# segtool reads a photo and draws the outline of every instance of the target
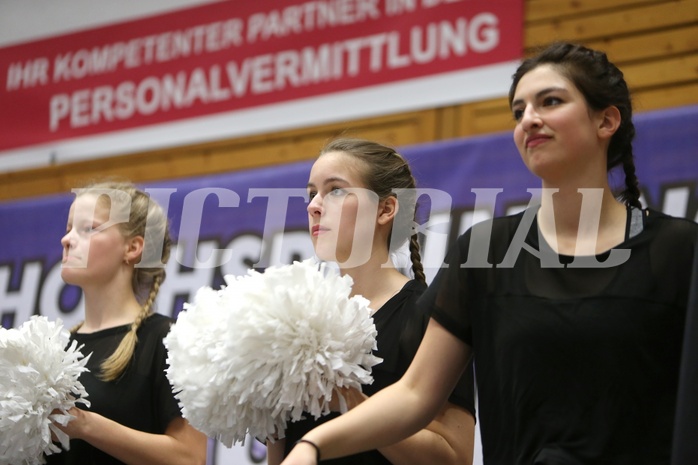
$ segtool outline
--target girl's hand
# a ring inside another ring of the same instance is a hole
[[[64,426],[56,422],[53,423],[54,426],[62,431],[72,439],[82,439],[82,433],[86,427],[89,412],[80,409],[76,407],[74,407],[68,410],[68,414],[69,414],[76,418],[69,421],[67,425]],[[58,410],[54,410],[51,414],[62,414],[62,412]]]
[[[330,403],[330,410],[334,412],[341,412],[339,396],[341,394],[345,399],[347,407],[347,411],[352,409],[357,406],[369,397],[362,393],[360,389],[352,388],[335,388],[333,397]]]

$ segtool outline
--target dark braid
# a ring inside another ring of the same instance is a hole
[[[418,240],[418,236],[419,235],[415,234],[411,236],[409,244],[410,256],[412,262],[412,266],[415,278],[422,283],[426,284],[426,276],[421,261],[420,248]]]
[[[509,102],[511,106],[518,83],[525,74],[541,65],[547,64],[552,65],[574,84],[581,93],[592,110],[599,111],[612,106],[618,108],[621,118],[620,126],[612,137],[607,151],[607,171],[622,165],[625,175],[625,188],[618,197],[628,205],[640,207],[640,192],[635,171],[632,143],[635,135],[635,129],[632,119],[632,105],[630,93],[622,72],[614,64],[609,61],[605,53],[587,48],[581,45],[563,42],[555,42],[533,57],[525,60],[515,72],[509,94]]]
[[[392,148],[370,141],[361,139],[341,138],[330,141],[321,151],[319,156],[331,152],[343,152],[363,162],[362,176],[367,188],[376,193],[379,199],[384,199],[390,196],[398,197],[399,206],[388,242],[388,251],[395,251],[410,238],[409,246],[413,272],[416,279],[426,281],[421,260],[416,234],[412,235],[416,217],[416,182],[413,176],[408,162]]]
[[[640,192],[638,179],[635,173],[636,168],[631,157],[626,157],[623,162],[623,168],[625,175],[625,180],[626,188],[621,194],[620,198],[628,204],[641,209],[640,196]]]

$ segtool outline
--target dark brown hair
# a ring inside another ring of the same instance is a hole
[[[390,196],[397,196],[400,203],[397,215],[394,220],[388,246],[390,252],[395,250],[409,239],[410,258],[414,275],[417,280],[426,282],[425,276],[421,259],[418,236],[414,229],[416,210],[416,182],[408,163],[403,157],[392,148],[369,140],[349,138],[339,138],[331,141],[325,145],[319,155],[331,152],[342,152],[351,156],[362,162],[361,174],[366,187],[376,193],[379,199],[384,199]]]
[[[610,141],[607,156],[607,171],[622,164],[625,176],[625,188],[620,194],[620,199],[629,205],[640,207],[638,180],[636,176],[632,145],[635,134],[635,129],[632,119],[632,105],[630,93],[622,71],[609,61],[605,53],[587,48],[582,45],[564,42],[554,42],[534,56],[523,61],[513,76],[513,80],[509,92],[509,102],[511,106],[518,83],[525,74],[541,65],[548,64],[553,66],[564,76],[572,82],[584,97],[589,107],[598,111],[613,106],[619,110],[622,122]]]

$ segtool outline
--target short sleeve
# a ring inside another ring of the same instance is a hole
[[[163,341],[170,329],[174,320],[158,314],[153,314],[147,323],[148,327],[144,338],[142,346],[144,353],[141,360],[151,360],[150,373],[152,377],[151,394],[155,425],[160,433],[164,433],[171,421],[176,418],[182,416],[178,403],[166,374],[167,364],[167,351]]]
[[[401,373],[405,372],[411,363],[417,351],[425,333],[428,323],[432,306],[424,298],[424,291],[414,303],[416,309],[408,313],[415,316],[408,321],[400,336],[401,358]],[[474,376],[471,362],[463,373],[458,383],[447,400],[451,403],[467,410],[475,416],[474,387]]]
[[[420,305],[426,307],[431,317],[453,334],[472,347],[472,327],[467,303],[468,297],[469,269],[461,266],[466,260],[472,230],[468,230],[453,244],[446,257],[444,265],[439,271],[430,285],[420,299]]]

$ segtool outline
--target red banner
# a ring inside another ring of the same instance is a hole
[[[215,3],[0,49],[0,153],[56,141],[231,112],[412,80],[518,60],[522,51],[522,0],[292,0],[281,2],[275,0],[235,1]],[[454,88],[454,100],[463,99]],[[354,109],[352,114],[361,115],[361,109]],[[416,96],[403,95],[406,102]]]

